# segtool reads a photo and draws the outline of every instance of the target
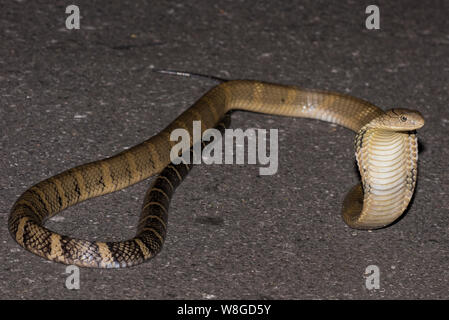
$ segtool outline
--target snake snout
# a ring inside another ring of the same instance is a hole
[[[401,115],[398,117],[400,122],[404,123],[404,130],[408,131],[411,130],[415,130],[419,129],[424,126],[425,122],[425,121],[422,115],[419,111],[413,110],[403,109]]]
[[[421,113],[417,111],[413,111],[414,116],[413,119],[413,123],[415,127],[415,130],[422,128],[424,126],[425,122],[424,118]]]

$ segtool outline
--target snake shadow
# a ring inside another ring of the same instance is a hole
[[[414,202],[415,196],[419,191],[419,180],[420,170],[418,170],[418,174],[416,183],[415,184],[415,189],[409,204],[406,209],[400,217],[390,224],[387,225],[383,227],[376,229],[378,230],[385,229],[390,227],[396,224],[402,220],[408,213]],[[418,141],[418,155],[422,153],[426,152],[426,150],[425,143],[422,143],[419,139]],[[361,178],[360,173],[358,169],[357,162],[358,161],[354,160],[353,165],[353,169],[358,177],[361,182]],[[418,165],[419,167],[419,163],[418,161]]]

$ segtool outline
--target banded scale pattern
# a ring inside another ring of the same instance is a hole
[[[49,260],[84,267],[113,268],[128,267],[139,264],[153,257],[160,252],[166,237],[167,229],[169,205],[176,189],[185,178],[194,165],[181,162],[179,165],[171,163],[160,173],[146,193],[143,203],[136,234],[134,238],[128,240],[115,242],[92,242],[60,235],[42,226],[49,216],[44,214],[55,210],[46,199],[45,195],[38,187],[33,187],[26,191],[15,205],[9,218],[10,231],[14,234],[17,242],[32,252]],[[215,128],[223,134],[224,130],[230,125],[231,117],[229,111]],[[60,199],[60,203],[67,202],[62,192],[63,189],[53,185],[55,196]],[[201,142],[202,149],[214,140],[210,142]],[[193,147],[190,151],[190,158],[193,159]]]

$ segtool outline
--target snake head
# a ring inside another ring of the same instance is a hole
[[[406,109],[396,108],[388,110],[382,115],[372,120],[368,125],[368,127],[387,130],[392,131],[411,131],[419,129],[423,126],[425,122],[423,117],[418,111]]]

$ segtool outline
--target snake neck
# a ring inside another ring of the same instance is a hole
[[[261,113],[285,116],[317,119],[337,124],[357,132],[365,125],[385,113],[380,108],[364,100],[347,95],[333,92],[317,90],[305,89],[295,86],[288,86],[248,80],[236,80],[220,84],[204,96],[210,101],[209,93],[212,96],[220,95],[224,104],[224,111],[235,109]]]
[[[371,128],[364,126],[357,134],[355,138],[355,153],[363,187],[363,207],[360,203],[361,212],[356,213],[355,210],[344,218],[349,225],[356,228],[378,228],[388,225],[399,217],[407,207],[412,197],[416,182],[417,172],[417,139],[416,134],[408,132],[398,132]],[[353,192],[357,192],[354,188]]]

